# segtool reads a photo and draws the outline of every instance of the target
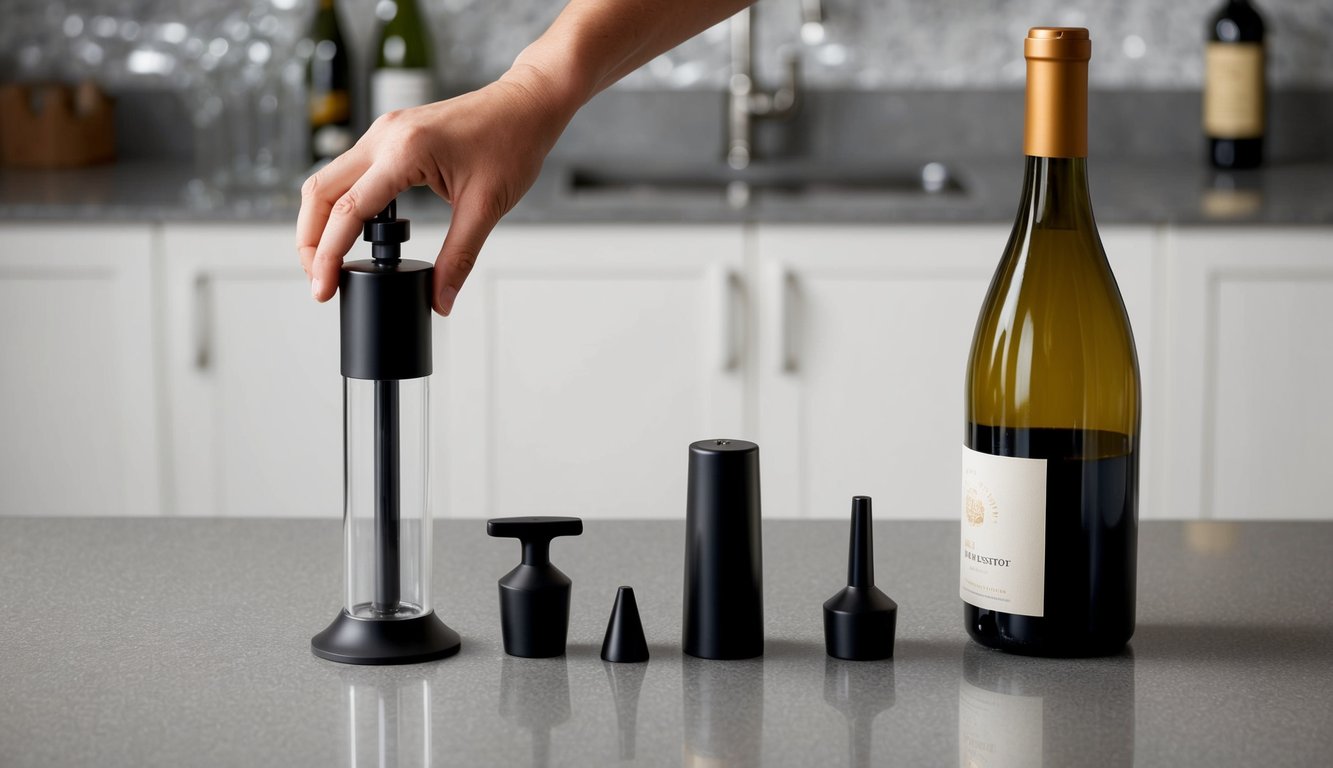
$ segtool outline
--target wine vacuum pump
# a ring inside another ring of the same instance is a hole
[[[427,422],[431,350],[431,298],[433,266],[425,262],[400,259],[400,247],[409,237],[409,220],[397,218],[393,201],[364,226],[364,239],[372,244],[372,259],[345,263],[340,274],[341,366],[344,382],[345,503],[344,516],[344,606],[332,623],[310,641],[315,656],[350,664],[408,664],[443,658],[458,653],[461,638],[433,612],[431,601],[432,521],[427,492],[429,434]]]

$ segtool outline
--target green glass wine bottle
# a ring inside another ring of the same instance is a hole
[[[969,360],[965,396],[960,563],[960,589],[967,632],[981,644],[1013,652],[1036,655],[1069,656],[1112,654],[1123,648],[1134,630],[1137,538],[1137,475],[1140,417],[1140,387],[1136,351],[1129,320],[1095,225],[1087,181],[1087,71],[1092,46],[1086,29],[1033,28],[1025,42],[1027,73],[1024,186],[1016,222],[978,318]]]
[[[379,31],[375,52],[375,64],[371,77],[372,119],[388,112],[428,103],[434,99],[433,57],[424,18],[416,0],[387,0],[380,5],[385,8],[384,22]]]
[[[349,149],[354,141],[349,91],[350,69],[348,49],[342,37],[333,0],[320,0],[310,36],[313,47],[307,70],[307,86],[310,128],[309,143],[311,159],[316,162],[326,161]]]

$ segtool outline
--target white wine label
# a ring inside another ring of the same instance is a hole
[[[420,69],[380,69],[373,72],[371,85],[372,99],[372,119],[389,112],[425,104],[433,101],[432,79],[429,71]]]
[[[1044,701],[1042,697],[1004,694],[980,688],[960,679],[959,702],[959,765],[968,768],[996,768],[1041,766],[1043,759],[1043,737]]]
[[[960,597],[969,604],[985,609],[1036,617],[1044,616],[1044,587],[1047,460],[998,456],[972,450],[964,446],[962,450],[962,510],[960,564]]]
[[[1243,44],[1214,42],[1207,45],[1205,57],[1206,70],[1203,103],[1203,119],[1205,133],[1212,138],[1234,139],[1257,138],[1264,134],[1264,50],[1262,44],[1256,43]]]
[[[311,148],[314,155],[320,158],[333,158],[350,149],[354,142],[354,138],[351,131],[347,126],[335,125],[326,125],[316,129],[311,138]]]

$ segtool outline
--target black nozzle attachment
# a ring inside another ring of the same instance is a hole
[[[852,660],[872,660],[892,658],[895,638],[897,604],[874,585],[873,558],[873,529],[870,497],[858,496],[853,498],[848,567],[848,586],[823,604],[826,651],[831,657]]]
[[[341,373],[348,378],[388,381],[419,378],[432,374],[431,315],[432,311],[433,265],[422,261],[400,259],[400,245],[409,238],[409,220],[396,218],[396,202],[392,202],[364,226],[364,238],[372,243],[372,259],[345,263],[340,273]]]
[[[572,581],[549,561],[550,539],[559,536],[578,536],[584,531],[581,519],[572,517],[530,517],[493,518],[487,522],[487,534],[493,537],[518,538],[522,544],[522,562],[498,581],[503,642],[506,654],[520,657],[539,658],[558,656],[565,652]]]
[[[635,663],[648,661],[649,653],[633,589],[627,586],[621,586],[618,590],[606,631],[600,657],[605,661],[619,663]]]

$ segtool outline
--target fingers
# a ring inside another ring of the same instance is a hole
[[[318,172],[307,179],[302,187],[302,199],[297,221],[297,249],[304,269],[309,277],[316,251],[333,205],[365,171],[368,164],[364,159],[364,155],[355,148],[336,158]]]
[[[436,261],[435,277],[435,311],[447,317],[452,310],[456,297],[475,264],[484,242],[501,217],[490,204],[476,202],[474,198],[467,198],[459,201],[455,208],[442,249]]]
[[[312,296],[319,302],[327,301],[336,292],[342,259],[355,243],[362,230],[364,222],[378,213],[404,189],[409,185],[403,183],[400,174],[385,170],[382,164],[373,165],[342,194],[333,205],[315,251],[310,271],[312,278]]]

